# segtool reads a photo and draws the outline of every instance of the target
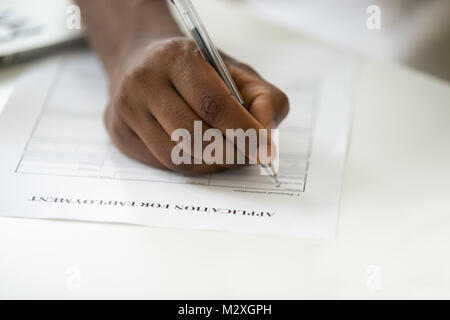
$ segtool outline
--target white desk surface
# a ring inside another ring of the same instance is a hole
[[[124,225],[0,218],[0,298],[240,298],[450,298],[450,84],[396,65],[361,58],[354,95],[354,113],[350,145],[345,172],[338,228],[338,238],[334,241],[319,241],[222,233],[153,228]],[[27,66],[17,66],[0,70],[0,110],[18,73]],[[202,1],[203,10],[221,9],[220,14],[230,18],[230,13],[220,4]],[[80,271],[80,288],[70,286],[74,269]],[[214,18],[207,22],[214,29]],[[282,30],[274,28],[274,36]],[[299,36],[299,41],[310,41]]]

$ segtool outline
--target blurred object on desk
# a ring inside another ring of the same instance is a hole
[[[42,53],[46,53],[52,49],[59,48],[68,44],[76,42],[82,38],[82,34],[81,29],[72,29],[68,27],[67,22],[70,17],[72,1],[66,0],[42,0],[38,1],[24,0],[1,0],[0,5],[0,65],[8,64],[22,60]]]

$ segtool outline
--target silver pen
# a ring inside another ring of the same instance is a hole
[[[211,65],[221,77],[229,90],[232,96],[234,96],[247,111],[248,107],[245,102],[231,76],[221,56],[216,47],[211,40],[195,8],[190,0],[170,0],[176,7],[186,27],[192,36],[203,56]],[[278,176],[272,164],[268,165],[260,164],[273,179],[274,179],[278,188],[281,184],[278,179]]]

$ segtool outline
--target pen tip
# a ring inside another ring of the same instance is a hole
[[[278,178],[278,174],[277,174],[275,169],[274,169],[273,165],[262,165],[262,166],[273,180],[274,180],[275,183],[277,188],[279,188],[281,185],[281,183]]]
[[[279,180],[277,175],[275,173],[274,178],[274,179],[276,183],[276,187],[279,188],[281,186],[281,182]]]
[[[273,165],[271,165],[269,166],[272,174],[273,179],[275,180],[276,186],[278,189],[281,185],[281,183],[278,178],[278,175],[273,167]]]

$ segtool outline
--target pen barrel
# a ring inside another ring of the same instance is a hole
[[[192,36],[203,56],[217,72],[226,85],[232,96],[234,96],[243,107],[248,110],[248,107],[245,102],[231,76],[220,54],[210,38],[199,16],[190,0],[170,0],[176,7],[185,25]]]

